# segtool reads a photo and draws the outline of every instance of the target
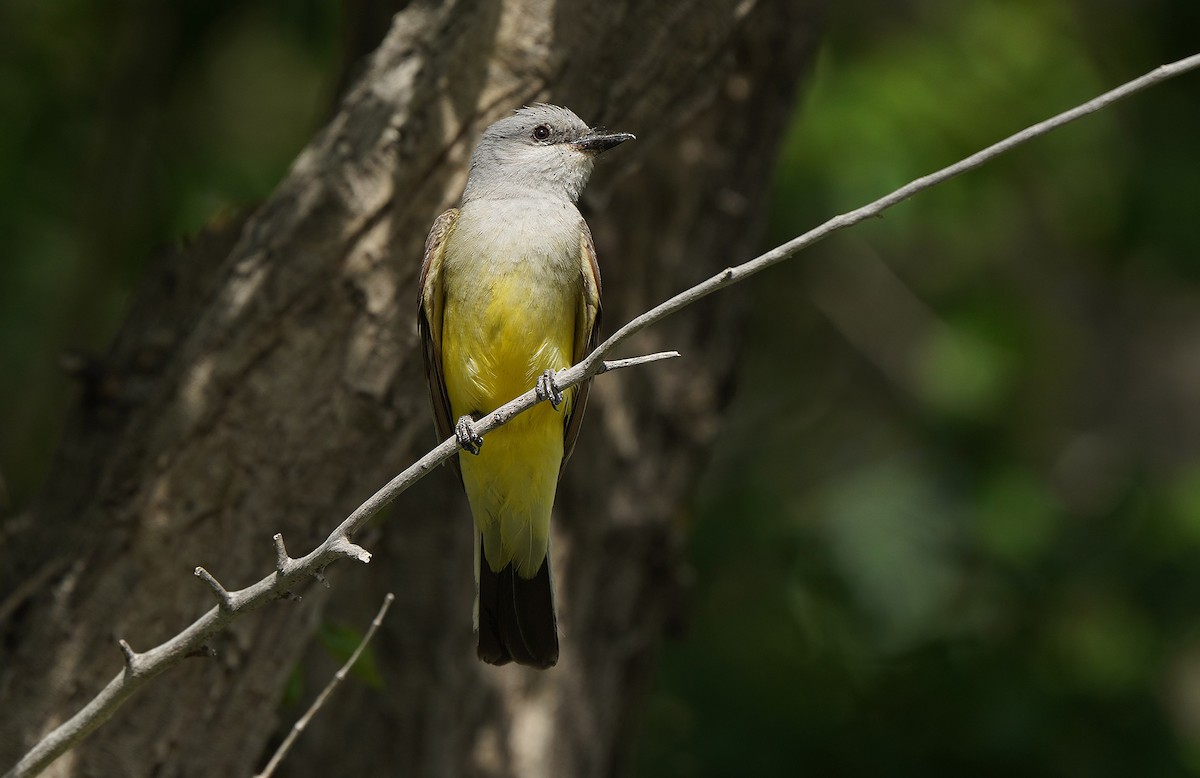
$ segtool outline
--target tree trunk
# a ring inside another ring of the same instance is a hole
[[[175,633],[212,605],[210,593],[190,572],[202,564],[229,588],[242,587],[272,570],[272,534],[282,532],[293,555],[305,553],[361,501],[435,442],[414,321],[421,248],[428,226],[460,193],[471,148],[481,129],[523,102],[546,101],[568,105],[587,121],[637,133],[639,139],[601,160],[582,206],[594,233],[604,277],[606,331],[682,288],[754,253],[771,164],[812,46],[821,3],[784,0],[622,4],[593,0],[411,3],[400,12],[329,123],[296,162],[271,199],[246,220],[218,226],[155,265],[103,367],[92,371],[80,410],[59,451],[45,494],[3,550],[0,628],[6,658],[0,667],[0,767],[7,767],[42,734],[84,705],[122,666],[117,637],[145,650]],[[554,537],[563,649],[559,666],[545,673],[476,662],[470,625],[473,585],[470,519],[460,487],[447,469],[399,498],[387,517],[355,540],[375,554],[369,567],[342,561],[326,573],[333,588],[308,587],[301,602],[282,602],[239,620],[213,642],[216,658],[188,660],[126,703],[109,722],[49,770],[52,775],[246,775],[261,763],[295,712],[279,705],[289,678],[301,677],[305,705],[334,663],[310,638],[321,621],[364,629],[385,590],[398,598],[372,649],[383,680],[378,688],[352,680],[339,690],[284,765],[287,775],[607,775],[626,771],[635,719],[662,632],[680,620],[680,543],[688,495],[724,402],[738,343],[737,293],[725,293],[644,334],[626,353],[677,348],[684,359],[597,378],[580,442],[559,492]]]

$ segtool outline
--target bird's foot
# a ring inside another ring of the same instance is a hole
[[[460,447],[464,450],[474,455],[478,455],[484,439],[475,431],[474,425],[474,421],[469,415],[465,415],[459,418],[455,426],[455,436]]]
[[[563,393],[555,381],[555,371],[547,369],[539,378],[536,385],[536,394],[539,400],[548,400],[556,411],[563,400]]]

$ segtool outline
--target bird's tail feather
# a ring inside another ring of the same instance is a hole
[[[510,562],[499,573],[492,571],[483,555],[478,555],[478,586],[476,624],[478,635],[478,657],[491,664],[501,665],[512,662],[544,669],[556,665],[559,653],[556,613],[549,553],[533,578],[525,579],[518,575]]]

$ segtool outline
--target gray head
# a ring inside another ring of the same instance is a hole
[[[517,110],[513,115],[495,122],[486,129],[472,157],[471,168],[463,199],[463,204],[476,199],[496,199],[516,197],[563,198],[575,203],[589,179],[595,155],[635,137],[627,133],[611,133],[602,128],[590,128],[571,111],[562,107],[545,104],[537,104]]]

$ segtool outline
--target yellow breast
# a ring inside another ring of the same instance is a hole
[[[576,323],[583,291],[580,251],[581,217],[573,207],[544,209],[546,204],[505,202],[477,212],[465,205],[447,244],[442,270],[444,298],[441,334],[442,369],[453,418],[489,412],[532,388],[542,373],[572,365]],[[462,476],[488,564],[497,572],[510,561],[523,578],[535,575],[547,552],[551,512],[564,450],[564,421],[576,394],[572,388],[557,411],[545,402],[488,434],[479,455],[459,454]]]
[[[507,201],[480,208],[465,206],[448,241],[443,268],[444,306],[442,328],[442,363],[453,414],[487,412],[531,388],[543,371],[572,365],[577,311],[582,292],[580,241],[581,218],[573,206]]]

